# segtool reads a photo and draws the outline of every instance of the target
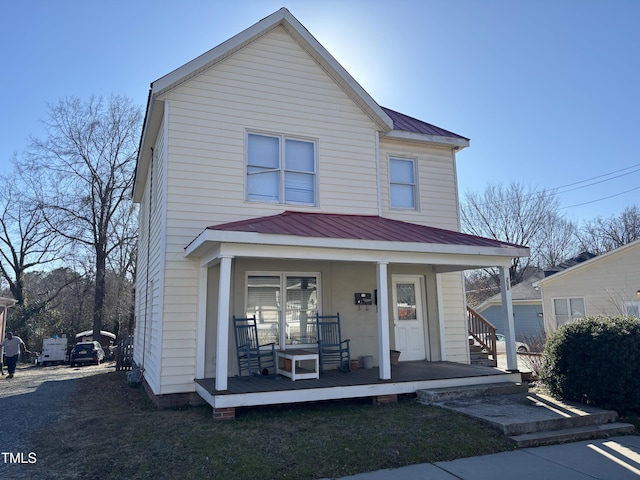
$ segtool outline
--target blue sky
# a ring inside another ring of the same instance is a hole
[[[487,184],[517,181],[545,190],[557,188],[563,214],[579,222],[620,213],[625,207],[640,202],[640,2],[633,0],[485,0],[152,0],[5,0],[0,3],[0,165],[6,173],[10,168],[9,158],[27,148],[29,136],[42,136],[47,105],[63,97],[122,94],[144,107],[151,82],[285,6],[380,104],[471,138],[471,147],[458,154],[459,192],[484,189]]]

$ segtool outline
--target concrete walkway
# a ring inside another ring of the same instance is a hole
[[[530,480],[591,480],[595,479],[612,480],[638,480],[640,476],[640,436],[631,435],[524,449],[490,455],[460,459],[452,461],[413,465],[396,469],[383,470],[344,477],[342,480],[435,480],[486,480],[507,479]]]

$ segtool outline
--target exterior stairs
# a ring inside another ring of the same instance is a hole
[[[516,383],[498,383],[493,384],[462,387],[421,390],[417,392],[418,402],[428,405],[434,405],[471,416],[497,429],[516,442],[517,446],[521,448],[562,443],[587,439],[604,438],[615,435],[635,433],[635,426],[618,422],[618,416],[615,411],[601,409],[586,405],[556,400],[540,393],[529,392],[526,384]]]
[[[493,367],[497,365],[490,357],[488,353],[479,345],[469,345],[470,355],[470,364],[477,365]]]

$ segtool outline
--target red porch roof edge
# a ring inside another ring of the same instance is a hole
[[[426,122],[388,108],[381,106],[382,110],[392,119],[393,123],[394,129],[411,132],[455,138],[469,141],[469,139],[463,136]]]
[[[358,215],[286,211],[279,214],[210,226],[206,230],[248,232],[266,234],[302,236],[302,237],[381,241],[386,242],[404,242],[501,248],[509,249],[514,248],[520,249],[526,247],[493,239],[428,226],[420,225],[373,215]]]

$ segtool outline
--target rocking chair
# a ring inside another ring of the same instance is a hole
[[[255,375],[269,375],[269,369],[273,370],[273,375],[275,375],[275,365],[276,359],[275,348],[275,344],[271,343],[262,345],[259,344],[257,324],[255,316],[247,318],[237,318],[234,314],[233,318],[234,332],[238,364],[238,378],[244,379],[248,379]],[[242,374],[246,371],[246,375]]]
[[[337,368],[343,372],[351,371],[350,362],[350,339],[341,340],[340,317],[339,312],[335,315],[331,316],[322,316],[316,315],[317,325],[317,337],[320,373],[322,373],[326,364],[337,364]]]

